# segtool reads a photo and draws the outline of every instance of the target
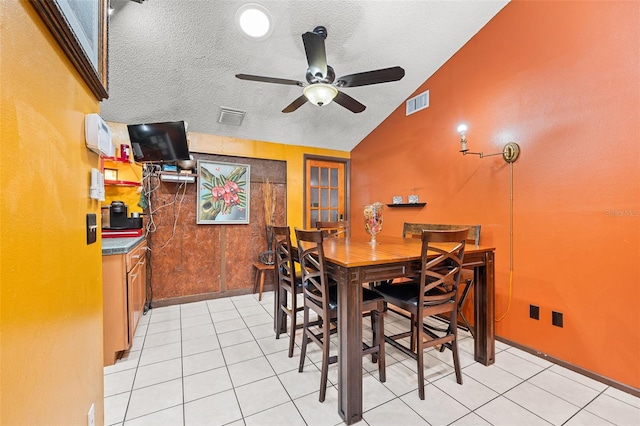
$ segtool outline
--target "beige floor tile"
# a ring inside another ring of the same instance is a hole
[[[234,390],[229,390],[223,392],[193,401],[185,403],[184,408],[184,413],[185,425],[202,425],[213,426],[224,425],[234,421],[243,419],[235,394]]]
[[[406,405],[402,400],[396,398],[382,405],[376,407],[368,411],[363,414],[363,419],[366,424],[372,426],[383,426],[403,425],[421,426],[419,425],[429,426],[429,423]]]
[[[186,376],[221,367],[225,365],[224,358],[221,349],[214,349],[216,350],[199,353],[192,355],[183,357],[183,375]]]
[[[433,385],[427,385],[425,388],[425,400],[421,400],[417,391],[408,393],[400,398],[403,402],[425,419],[427,419],[430,425],[435,426],[447,425],[468,414],[470,410]]]
[[[229,374],[226,368],[222,367],[183,377],[184,397],[185,402],[189,402],[198,399],[231,389],[233,388]]]
[[[276,375],[265,357],[261,357],[228,366],[229,373],[231,377],[234,387],[240,386],[260,380]]]
[[[276,340],[273,330],[273,292],[265,292],[260,303],[254,294],[152,309],[140,321],[132,347],[112,366],[105,367],[105,425],[136,426],[145,425],[192,426],[202,424],[236,426],[280,424],[344,425],[337,411],[337,365],[330,366],[326,402],[318,402],[321,353],[317,345],[309,344],[303,373],[298,373],[301,337],[301,330],[297,330],[293,359],[288,357],[288,335]],[[473,361],[473,339],[460,332],[459,341],[464,385],[456,384],[450,351],[438,352],[429,350],[424,353],[427,400],[418,400],[416,361],[387,344],[387,382],[379,383],[376,363],[372,364],[369,357],[363,358],[363,425],[453,425],[458,426],[563,424],[568,426],[640,424],[640,399],[501,342],[496,342],[496,365],[487,367]],[[408,329],[408,320],[389,313],[384,317],[386,333]],[[363,320],[363,337],[370,340],[369,318]],[[333,334],[331,353],[338,354],[337,336]]]
[[[178,379],[182,377],[182,360],[179,358],[169,360],[160,362],[139,367],[136,374],[133,389],[137,389],[175,379]]]
[[[234,388],[241,409],[244,416],[249,416],[280,405],[291,400],[286,391],[277,377],[273,376],[262,380],[252,382],[242,386],[237,386]]]
[[[634,406],[605,394],[602,394],[584,408],[585,410],[597,416],[607,420],[617,425],[623,426],[630,425],[640,425],[640,409]]]
[[[548,422],[532,413],[519,405],[502,396],[500,396],[486,404],[475,411],[482,419],[495,426],[512,426],[516,425],[539,426],[549,426]]]
[[[580,410],[580,408],[542,389],[527,382],[524,382],[504,394],[505,397],[535,414],[553,424],[560,425],[565,422]]]
[[[432,383],[441,390],[469,409],[474,410],[485,404],[499,395],[499,394],[470,377],[463,377],[463,385],[457,384],[455,374],[451,374]]]
[[[183,406],[179,405],[147,415],[125,422],[123,426],[156,426],[160,425],[167,426],[184,426],[183,417]]]
[[[245,422],[246,426],[281,426],[286,423],[287,426],[306,426],[305,422],[293,403],[290,401],[278,406],[263,411],[245,418]]]
[[[125,419],[130,420],[175,406],[183,404],[182,391],[182,380],[178,379],[158,384],[135,390],[131,394],[131,396]]]

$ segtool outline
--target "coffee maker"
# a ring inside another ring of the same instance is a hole
[[[112,201],[110,207],[110,211],[109,228],[114,229],[124,229],[129,228],[128,218],[128,207],[124,202],[120,201]]]

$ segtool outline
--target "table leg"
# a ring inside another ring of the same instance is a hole
[[[476,361],[488,366],[495,362],[495,277],[494,252],[488,252],[484,254],[484,260],[483,265],[474,267],[474,277],[475,281],[474,296],[474,314],[476,334],[474,341],[474,357]]]
[[[338,294],[338,337],[339,341],[338,362],[338,411],[343,420],[349,425],[361,421],[363,408],[362,399],[362,288],[359,271],[350,271],[339,267],[338,276],[339,289]]]

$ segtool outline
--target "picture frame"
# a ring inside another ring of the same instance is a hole
[[[250,219],[250,165],[244,164],[202,160],[197,160],[197,178],[198,184],[196,205],[197,211],[197,224],[248,224]]]
[[[100,101],[108,97],[107,51],[108,0],[87,0],[82,2],[66,0],[31,0],[31,3],[94,95]]]

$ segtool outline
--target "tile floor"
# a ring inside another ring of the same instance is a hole
[[[260,303],[254,294],[153,309],[141,319],[132,348],[115,365],[104,368],[105,408],[105,425],[343,425],[337,411],[337,364],[330,367],[327,397],[324,403],[318,402],[320,352],[310,344],[304,372],[298,374],[299,348],[291,359],[287,357],[288,337],[273,338],[273,292],[266,292]],[[461,360],[464,384],[459,386],[454,379],[451,352],[428,351],[425,356],[426,401],[418,398],[414,361],[387,344],[387,382],[379,383],[376,365],[363,358],[363,420],[359,425],[590,425],[640,425],[640,399],[496,341],[496,363],[488,368],[473,361],[473,341],[466,333],[460,332]],[[385,328],[395,330],[405,320],[389,313],[385,318]],[[369,319],[362,324],[365,338],[370,337]]]

